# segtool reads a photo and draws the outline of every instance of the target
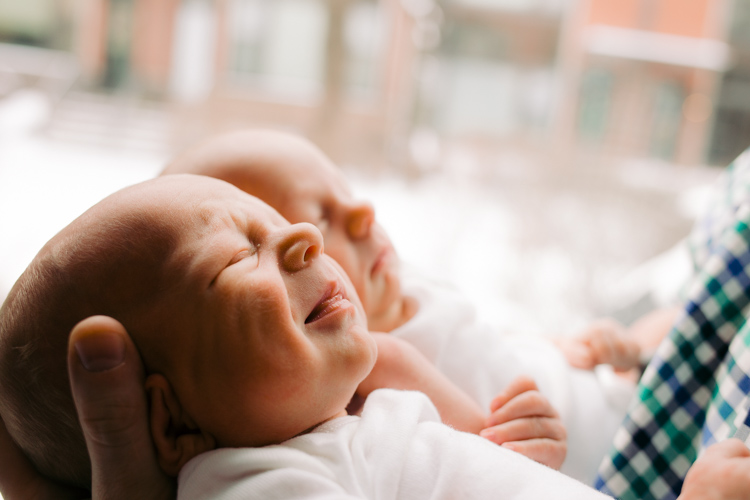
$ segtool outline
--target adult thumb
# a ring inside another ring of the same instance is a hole
[[[138,498],[159,500],[176,498],[176,482],[164,474],[159,467],[149,429],[147,400],[144,388],[144,368],[137,350],[122,324],[112,318],[104,316],[92,316],[78,323],[71,332],[68,349],[68,365],[71,387],[92,464],[92,500],[114,500]]]

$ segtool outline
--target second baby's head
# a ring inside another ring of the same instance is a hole
[[[355,199],[341,171],[315,146],[303,138],[287,133],[265,130],[243,130],[214,137],[188,150],[168,165],[163,174],[188,173],[214,177],[227,181],[266,202],[292,223],[308,222],[318,227],[325,241],[325,251],[342,266],[351,279],[364,306],[371,330],[390,331],[401,322],[403,302],[398,271],[398,258],[386,233],[376,221],[373,207],[368,203]]]

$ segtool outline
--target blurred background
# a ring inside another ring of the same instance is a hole
[[[681,242],[705,204],[713,180],[732,159],[750,144],[750,0],[23,0],[0,0],[0,296],[4,295],[42,244],[73,218],[113,190],[156,175],[172,155],[204,136],[244,127],[277,127],[308,136],[342,166],[359,195],[371,199],[403,259],[461,287],[488,320],[508,330],[567,333],[594,316],[611,313],[626,320],[674,296],[687,265]]]

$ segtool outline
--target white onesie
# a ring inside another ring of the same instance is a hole
[[[528,375],[536,381],[539,388],[560,414],[568,434],[568,453],[561,471],[587,484],[593,484],[598,466],[611,445],[614,434],[626,412],[627,405],[634,392],[634,386],[615,375],[609,367],[600,367],[594,372],[571,368],[559,350],[547,339],[531,336],[504,334],[477,320],[475,308],[456,291],[444,284],[429,280],[412,269],[407,268],[402,271],[402,292],[418,300],[419,308],[414,318],[390,333],[415,346],[444,374],[485,409],[489,409],[490,401],[519,375]]]
[[[476,436],[454,430],[440,423],[438,414],[431,402],[421,393],[382,389],[372,393],[366,402],[361,417],[350,416],[338,418],[318,426],[311,432],[291,439],[281,444],[259,448],[223,448],[200,455],[186,464],[179,476],[178,500],[302,499],[367,499],[371,500],[474,499],[501,498],[505,500],[602,500],[610,498],[562,474]]]

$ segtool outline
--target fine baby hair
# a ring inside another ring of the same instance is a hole
[[[98,205],[87,212],[55,237],[41,250],[16,283],[0,310],[0,413],[11,435],[41,473],[62,482],[88,488],[90,484],[90,467],[85,445],[70,391],[67,373],[67,338],[74,324],[93,314],[105,314],[126,320],[135,310],[148,304],[158,292],[158,273],[142,281],[142,275],[131,272],[133,265],[157,267],[147,261],[163,258],[170,252],[171,241],[159,234],[160,221],[146,216],[147,211],[115,219],[103,218]]]

